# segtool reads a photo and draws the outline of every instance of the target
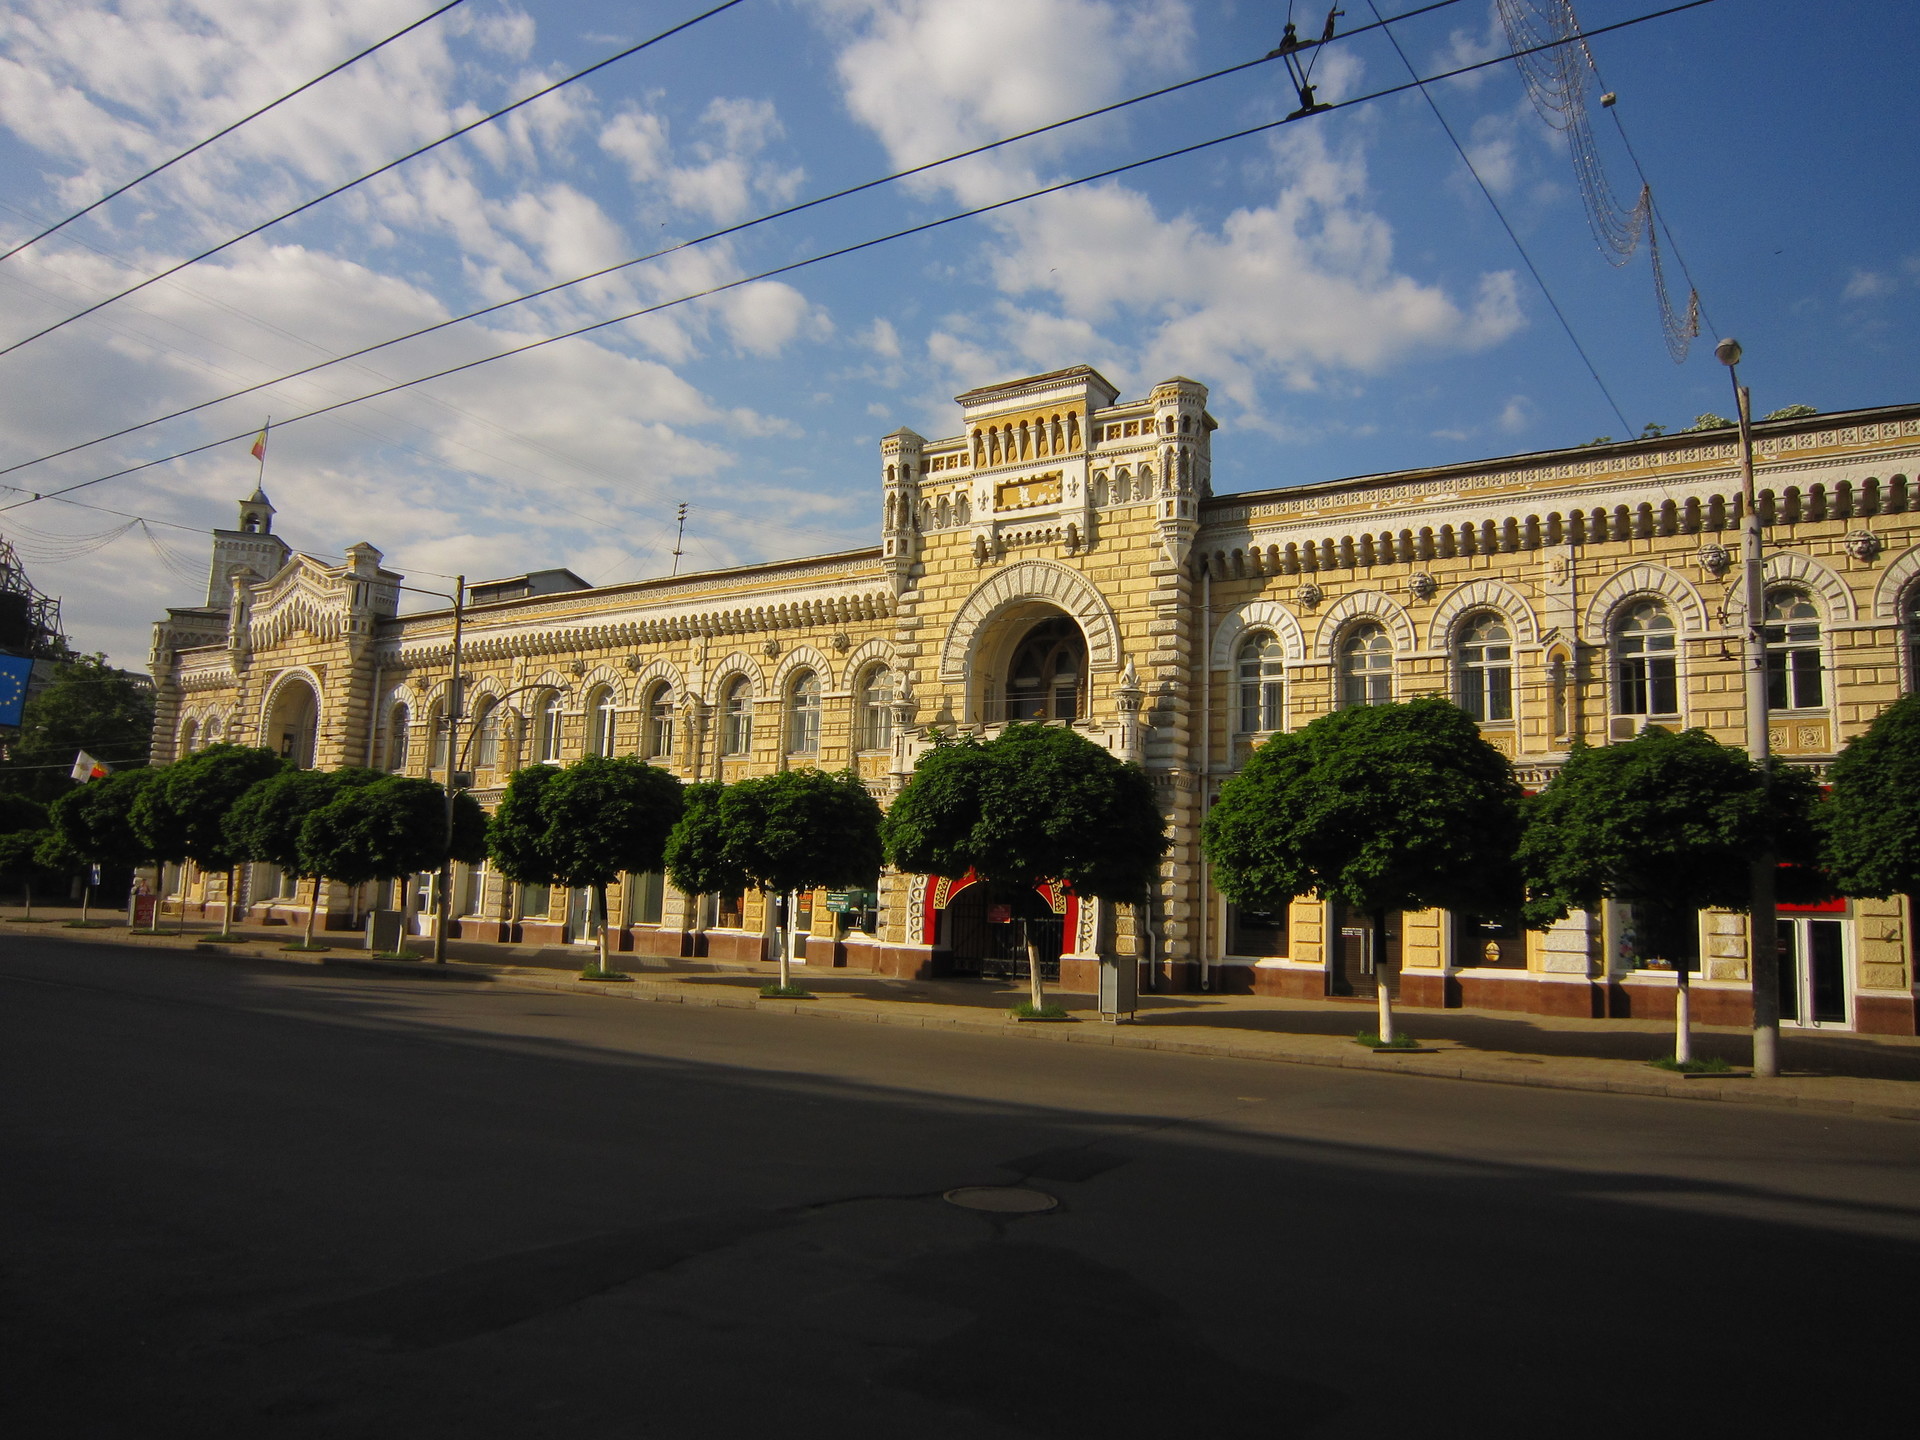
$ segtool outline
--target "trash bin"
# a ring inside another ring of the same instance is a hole
[[[369,953],[391,953],[401,949],[404,935],[404,913],[397,910],[374,910],[369,913],[366,924],[366,945]]]
[[[1101,1015],[1106,1018],[1117,1019],[1122,1016],[1131,1016],[1138,1009],[1138,961],[1133,957],[1101,956],[1099,968],[1099,1007]]]

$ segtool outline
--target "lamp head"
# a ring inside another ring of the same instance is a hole
[[[1721,363],[1730,367],[1736,366],[1741,360],[1743,353],[1740,343],[1730,336],[1723,339],[1716,345],[1714,353]]]

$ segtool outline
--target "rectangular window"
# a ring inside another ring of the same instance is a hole
[[[662,922],[665,882],[661,871],[628,875],[630,923],[657,926]]]
[[[1772,650],[1767,654],[1768,680],[1768,708],[1774,710],[1822,708],[1824,702],[1821,657],[1817,649]]]
[[[1619,692],[1617,713],[1624,715],[1674,715],[1679,714],[1676,660],[1671,657],[1632,656],[1619,662]]]
[[[542,920],[547,918],[551,905],[551,889],[549,885],[537,883],[526,883],[521,886],[520,897],[520,913],[523,919]]]
[[[1502,967],[1524,969],[1527,963],[1525,931],[1518,915],[1487,918],[1468,915],[1455,915],[1453,963],[1458,968]]]
[[[1269,909],[1240,906],[1229,902],[1227,909],[1227,952],[1234,956],[1260,958],[1286,956],[1289,952],[1289,907],[1285,901]]]

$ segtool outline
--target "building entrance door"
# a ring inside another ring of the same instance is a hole
[[[1850,1020],[1845,951],[1846,922],[1837,919],[1783,918],[1778,920],[1780,1005],[1781,1023],[1805,1027],[1849,1028]]]
[[[1059,959],[1063,946],[1063,921],[1037,892],[1025,891],[1006,899],[990,899],[986,884],[973,884],[953,897],[944,915],[943,928],[950,972],[957,975],[979,975],[1011,979],[1028,977],[1028,937],[1038,946],[1042,980],[1051,983],[1059,980]]]
[[[589,887],[582,887],[569,892],[566,935],[569,943],[580,944],[591,943],[594,939],[594,891]]]
[[[1355,913],[1340,905],[1331,905],[1334,933],[1328,979],[1329,995],[1374,998],[1383,982],[1390,997],[1398,999],[1401,962],[1401,913],[1390,911],[1386,917],[1386,954],[1376,955],[1372,917]]]

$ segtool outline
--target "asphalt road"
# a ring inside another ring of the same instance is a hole
[[[1920,1287],[1920,1126],[922,1032],[814,1019],[515,992],[464,981],[375,978],[41,940],[13,930],[0,938],[0,1422],[8,1436],[507,1437],[1205,1437],[1842,1433],[1905,1403]],[[944,1190],[1022,1184],[1060,1199],[1053,1213],[994,1217],[947,1204]]]

